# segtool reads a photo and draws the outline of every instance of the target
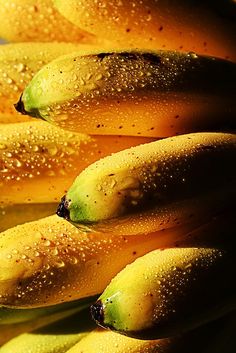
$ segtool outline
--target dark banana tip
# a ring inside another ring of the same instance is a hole
[[[20,113],[24,115],[28,115],[28,114],[25,109],[24,106],[24,104],[22,100],[22,93],[19,100],[16,104],[14,104],[15,109]]]
[[[105,327],[104,322],[104,316],[103,305],[101,301],[99,299],[96,303],[90,306],[91,315],[94,321],[99,325],[103,327]]]
[[[70,220],[70,213],[68,207],[68,202],[66,198],[66,196],[65,194],[62,198],[60,203],[57,209],[56,214],[60,217],[67,219],[65,220]]]

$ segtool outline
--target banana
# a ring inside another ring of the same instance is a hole
[[[34,41],[51,42],[55,41],[60,42],[66,41],[67,42],[80,42],[91,43],[97,40],[95,36],[75,26],[61,15],[55,8],[51,0],[8,0],[10,1],[0,0],[0,37],[1,37],[8,41],[15,42],[30,42]]]
[[[150,52],[126,50],[124,51],[98,52],[87,55],[70,54],[57,59],[46,65],[37,73],[25,89],[19,101],[15,106],[19,112],[43,119],[56,124],[66,129],[91,134],[114,134],[163,137],[190,132],[231,128],[235,128],[236,63],[210,57],[200,56],[194,53],[181,53],[169,51],[162,51]]]
[[[12,338],[26,332],[31,332],[40,328],[47,326],[65,318],[69,317],[74,314],[81,311],[89,305],[89,301],[86,302],[88,303],[82,302],[81,305],[73,308],[69,308],[68,304],[67,307],[68,309],[49,314],[50,310],[48,311],[48,315],[36,317],[36,314],[34,320],[27,321],[9,324],[4,324],[0,326],[0,346],[7,342]],[[26,310],[26,317],[27,315],[28,309],[23,309]],[[41,310],[43,310],[47,311],[45,307]],[[62,305],[60,309],[64,307]],[[66,308],[65,304],[64,308]]]
[[[114,278],[98,300],[92,307],[92,314],[97,323],[104,327],[118,331],[123,334],[141,339],[155,339],[173,336],[198,327],[227,313],[236,308],[236,285],[234,279],[236,272],[234,264],[234,255],[231,251],[219,248],[189,248],[176,248],[153,251],[139,258],[123,270]],[[235,230],[231,234],[227,229],[225,232],[227,236],[235,236]]]
[[[16,113],[14,107],[14,103],[16,103],[21,93],[33,77],[35,73],[45,65],[54,59],[62,55],[74,52],[74,51],[89,52],[97,46],[90,44],[52,43],[44,43],[20,43],[0,45],[0,123],[15,122],[26,120],[33,120],[29,117],[22,117],[22,115]],[[3,1],[0,1],[0,14],[6,4],[7,4],[4,0],[4,6],[2,5]],[[6,17],[7,21],[12,17]]]
[[[234,353],[236,345],[235,334],[235,312],[233,317],[232,314],[225,317],[181,336],[155,340],[141,340],[132,338],[107,330],[97,329],[91,332],[66,353],[122,353],[126,352],[133,353],[190,353],[188,352],[195,353]],[[219,349],[220,346],[222,350]]]
[[[146,224],[148,231],[156,231],[166,227],[173,226],[176,218],[182,223],[193,216],[197,217],[205,213],[213,213],[218,209],[222,209],[234,199],[236,182],[234,161],[236,156],[236,135],[220,133],[194,133],[169,138],[137,146],[114,154],[96,162],[81,172],[63,198],[57,210],[58,215],[70,221],[79,227],[83,224],[87,224],[90,229],[112,230],[117,233],[127,228],[135,227],[136,234],[143,230]]]
[[[23,203],[21,204],[11,204],[13,205],[0,206],[0,232],[13,227],[17,225],[32,221],[55,214],[57,207],[57,203],[37,203],[31,204]]]
[[[0,348],[0,353],[25,353],[29,352],[34,353],[62,353],[67,352],[67,350],[78,342],[90,332],[94,327],[94,325],[90,317],[88,310],[74,315],[47,326],[44,327],[31,332],[22,334],[14,338]]]
[[[30,308],[46,306],[87,297],[101,293],[116,274],[130,262],[152,250],[170,246],[178,246],[189,238],[189,234],[198,224],[192,223],[150,234],[128,235],[84,231],[75,227],[68,222],[54,215],[40,220],[24,224],[5,231],[0,234],[0,259],[1,263],[0,282],[0,304],[9,306]]]
[[[20,309],[5,307],[4,306],[0,307],[0,330],[3,325],[8,325],[26,322],[35,320],[39,319],[43,317],[52,317],[54,314],[57,319],[57,313],[62,312],[67,313],[65,312],[73,313],[82,310],[90,305],[90,303],[96,298],[93,297],[83,300],[74,301],[46,307],[41,308],[27,309]]]
[[[87,166],[98,159],[109,154],[150,140],[146,138],[139,138],[112,136],[96,136],[92,137],[82,134],[68,132],[43,122],[37,121],[12,124],[3,124],[0,129],[0,204],[4,206],[15,204],[34,203],[51,203],[58,202],[65,190],[69,187],[76,176],[79,173]]]
[[[103,38],[109,39],[118,46],[121,45],[135,48],[139,47],[152,49],[163,48],[174,50],[195,51],[204,54],[213,55],[227,58],[236,59],[235,33],[235,16],[236,8],[234,0],[226,0],[214,2],[209,0],[196,4],[195,0],[180,0],[176,1],[160,0],[135,0],[129,1],[103,0],[101,4],[94,0],[71,0],[67,1],[59,0],[53,0],[54,4],[59,11],[74,24]]]

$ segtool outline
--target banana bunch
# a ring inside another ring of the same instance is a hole
[[[15,43],[0,46],[0,314],[0,353],[236,353],[235,326],[236,294],[234,257],[236,224],[234,200],[236,195],[236,119],[236,57],[235,34],[236,5],[234,0],[206,1],[196,6],[195,1],[137,0],[128,1],[104,0],[24,0],[0,1],[0,37]]]

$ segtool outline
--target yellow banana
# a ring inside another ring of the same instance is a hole
[[[133,353],[190,353],[196,353],[234,353],[236,345],[235,332],[235,311],[234,313],[188,333],[180,336],[156,340],[141,340],[132,338],[107,330],[97,329],[91,332],[66,353],[122,353],[126,352]]]
[[[89,305],[89,300],[86,305],[85,302],[79,306],[72,308],[71,306],[70,310],[68,304],[64,305],[64,308],[68,307],[68,309],[49,314],[50,310],[48,311],[48,315],[38,317],[33,320],[28,321],[9,324],[0,325],[0,346],[7,342],[12,338],[26,332],[31,332],[40,328],[54,323],[58,321],[68,317],[80,311]],[[42,311],[43,310],[47,311],[47,309],[43,307]],[[29,311],[27,309],[23,309],[27,311],[25,312]],[[59,308],[62,309],[63,305]],[[26,315],[27,317],[27,312]]]
[[[64,43],[17,43],[11,44],[0,45],[0,123],[14,122],[23,121],[20,114],[17,114],[14,108],[14,103],[16,103],[21,93],[37,71],[43,66],[59,56],[76,51],[90,51],[97,46],[93,45]],[[2,5],[3,1],[0,1],[0,14],[7,2],[4,1],[4,6]],[[6,17],[7,20],[12,17]],[[0,25],[2,25],[2,21],[0,21]],[[29,120],[31,118],[25,117]]]
[[[174,336],[200,326],[221,316],[236,308],[236,285],[234,279],[236,274],[233,251],[222,248],[195,248],[189,247],[187,248],[176,248],[153,251],[139,258],[129,265],[114,278],[98,300],[92,307],[93,316],[97,323],[104,327],[112,329],[129,336],[144,339],[154,339]],[[226,231],[225,235],[234,238],[236,228]]]
[[[17,204],[5,205],[0,206],[0,232],[13,227],[17,225],[36,220],[45,217],[55,214],[57,207],[57,203],[33,203],[28,204],[26,203]],[[36,184],[34,188],[37,188]]]
[[[74,301],[46,307],[41,308],[27,309],[20,309],[5,307],[4,306],[0,307],[0,330],[2,325],[6,325],[15,324],[23,322],[31,321],[45,317],[52,317],[53,314],[57,319],[57,313],[62,312],[66,313],[68,310],[68,313],[72,313],[80,311],[85,308],[89,306],[90,303],[96,298],[93,297],[83,300]],[[59,317],[60,319],[60,314]]]
[[[235,98],[236,64],[225,60],[202,56],[192,53],[181,53],[170,51],[163,51],[149,52],[128,50],[126,51],[94,52],[88,55],[80,55],[73,53],[59,58],[44,66],[34,77],[25,89],[21,98],[15,106],[18,111],[35,117],[39,117],[67,129],[90,134],[114,134],[163,137],[190,132],[231,128],[235,128]]]
[[[64,41],[71,42],[85,42],[87,43],[95,41],[95,36],[75,26],[61,15],[55,8],[51,0],[8,0],[10,1],[0,0],[0,37],[12,42],[27,42],[36,41],[49,42],[56,41],[60,42]]]
[[[234,160],[236,156],[236,135],[220,133],[194,133],[169,138],[138,146],[119,152],[99,160],[81,172],[63,198],[58,208],[57,214],[77,225],[87,224],[89,228],[98,229],[110,229],[118,233],[120,228],[135,226],[136,235],[146,224],[150,231],[158,231],[163,224],[163,219],[165,224],[173,225],[173,220],[177,217],[178,221],[182,223],[192,215],[198,216],[203,213],[214,213],[216,209],[223,208],[233,201],[236,189],[236,181]]]
[[[0,284],[0,303],[5,305],[19,307],[37,307],[56,304],[82,298],[101,293],[115,274],[119,272],[124,266],[143,254],[155,249],[179,244],[190,237],[185,235],[197,226],[193,223],[150,234],[130,235],[123,235],[95,232],[88,232],[78,229],[55,215],[47,218],[17,226],[0,234],[0,259],[1,263]]]
[[[198,2],[197,6],[194,0],[187,1],[185,0],[171,1],[165,0],[147,0],[141,1],[137,0],[129,1],[103,0],[101,4],[94,0],[71,0],[67,1],[59,0],[53,0],[54,4],[61,13],[72,22],[78,26],[99,36],[110,40],[117,45],[124,45],[135,48],[139,47],[152,49],[163,48],[174,50],[195,51],[200,53],[228,58],[235,60],[236,56],[235,33],[235,4],[233,0],[229,1],[220,1],[214,2],[207,0],[203,2]]]
[[[29,333],[25,333],[18,336],[14,338],[7,343],[0,349],[1,353],[24,353],[28,352],[35,353],[62,353],[67,352],[67,350],[78,342],[90,332],[94,328],[94,324],[91,319],[88,310],[83,311],[85,312],[78,313],[52,324],[43,327]]]
[[[92,137],[82,134],[68,132],[43,122],[34,121],[12,124],[3,124],[0,128],[0,203],[4,207],[10,204],[37,203],[51,203],[58,202],[65,190],[69,187],[76,175],[80,172],[87,166],[98,159],[111,153],[151,140],[143,138],[139,138],[112,136],[96,136]]]

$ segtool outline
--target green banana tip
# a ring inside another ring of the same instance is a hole
[[[17,111],[22,114],[24,115],[28,115],[29,114],[25,109],[24,104],[22,100],[22,95],[24,94],[21,94],[19,101],[15,104],[14,105],[14,106],[16,110]]]
[[[65,218],[66,220],[70,220],[70,213],[68,208],[69,204],[66,198],[66,195],[64,195],[61,200],[60,204],[58,206],[56,213],[59,217]]]

